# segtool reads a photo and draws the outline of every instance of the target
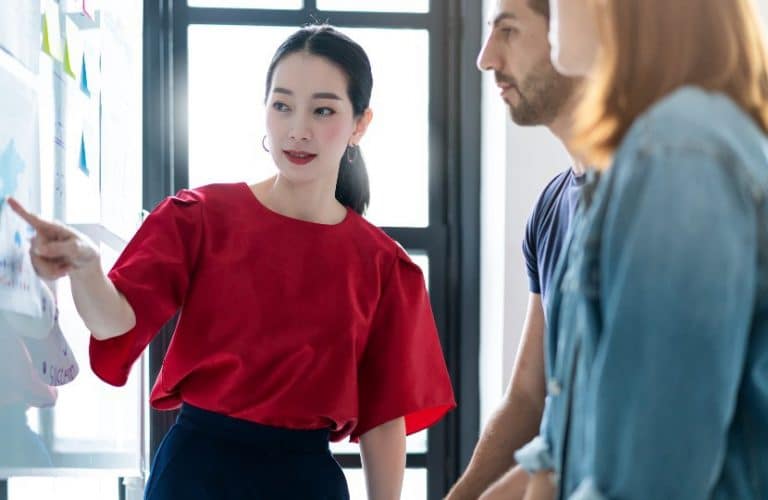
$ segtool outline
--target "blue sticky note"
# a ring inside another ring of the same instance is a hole
[[[80,87],[82,92],[85,93],[89,98],[91,95],[88,85],[85,54],[83,56],[81,71],[81,83]]]
[[[87,165],[86,152],[85,148],[84,135],[82,135],[81,140],[80,157],[79,166],[80,170],[87,176],[91,175],[90,174]]]

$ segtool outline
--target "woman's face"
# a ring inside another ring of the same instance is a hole
[[[591,0],[550,0],[550,19],[549,36],[551,48],[551,60],[556,69],[564,75],[573,76],[584,76],[588,74],[595,60],[599,47],[599,37],[594,15],[594,7],[590,5]]]
[[[365,120],[356,118],[347,91],[347,77],[340,69],[323,58],[303,52],[297,52],[287,56],[276,65],[267,99],[266,123],[269,149],[280,174],[288,180],[302,182],[324,179],[335,184],[341,158],[349,144],[357,144],[365,131]]]

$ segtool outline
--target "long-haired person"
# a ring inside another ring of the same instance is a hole
[[[573,239],[559,270],[550,309],[547,356],[550,391],[540,436],[516,455],[534,476],[527,498],[613,499],[768,499],[768,129],[768,74],[765,42],[759,16],[751,0],[552,0],[553,60],[563,72],[588,75],[586,96],[576,116],[574,146],[589,164],[601,165],[599,182],[588,182]]]
[[[399,499],[405,463],[405,435],[433,424],[455,405],[422,274],[397,243],[361,217],[369,201],[368,180],[358,146],[372,117],[369,105],[373,82],[369,60],[360,45],[328,25],[299,29],[278,48],[266,75],[267,134],[262,143],[276,165],[277,175],[257,184],[219,184],[183,191],[163,201],[149,216],[106,277],[101,271],[98,254],[86,241],[66,227],[39,220],[14,203],[15,208],[38,232],[31,245],[35,267],[47,279],[70,275],[77,308],[93,335],[90,350],[92,369],[109,384],[124,384],[131,365],[163,324],[179,309],[179,321],[150,398],[157,409],[182,408],[179,418],[165,438],[154,460],[145,495],[148,500],[185,499],[347,499],[345,477],[329,451],[328,442],[349,436],[360,443],[370,499]]]

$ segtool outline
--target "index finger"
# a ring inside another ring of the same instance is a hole
[[[7,200],[9,205],[21,218],[35,229],[39,231],[58,231],[59,227],[52,223],[46,221],[27,211],[18,201],[11,197],[8,197]]]

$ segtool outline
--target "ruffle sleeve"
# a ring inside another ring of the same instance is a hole
[[[91,337],[89,350],[91,366],[95,374],[108,383],[117,386],[125,385],[132,365],[159,330],[175,313],[182,304],[193,273],[200,246],[203,225],[200,195],[192,191],[183,190],[161,202],[145,220],[140,228],[118,259],[108,276],[120,293],[124,295],[135,313],[136,323],[133,329],[120,336],[101,341]]]
[[[450,380],[421,270],[408,257],[398,246],[398,253],[376,309],[369,337],[358,368],[359,404],[359,421],[350,438],[356,442],[365,432],[404,415],[407,434],[415,433],[434,424],[456,405]]]

